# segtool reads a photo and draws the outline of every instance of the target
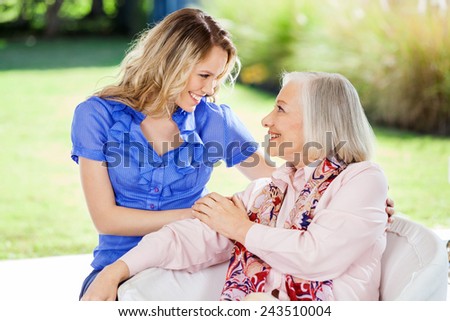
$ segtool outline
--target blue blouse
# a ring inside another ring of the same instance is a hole
[[[72,126],[72,159],[78,163],[79,156],[98,161],[104,161],[107,165],[111,184],[114,191],[116,204],[120,206],[154,211],[187,208],[191,207],[197,199],[207,194],[206,185],[211,175],[214,164],[222,159],[230,167],[241,162],[254,153],[258,147],[250,133],[228,106],[212,104],[203,99],[191,114],[178,107],[171,118],[178,126],[183,143],[178,147],[167,152],[160,156],[154,150],[141,131],[140,125],[145,115],[122,103],[95,97],[91,97],[75,108]],[[94,269],[101,269],[115,261],[140,241],[141,236],[121,236],[99,234],[99,245],[94,249],[94,258],[92,265]]]

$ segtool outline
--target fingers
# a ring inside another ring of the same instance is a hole
[[[240,209],[246,211],[246,208],[244,204],[240,198],[236,195],[233,195],[233,197],[231,199],[235,206],[236,206]]]
[[[213,192],[207,195],[207,197],[208,197],[216,202],[221,202],[229,200],[228,198],[221,195],[215,192]]]
[[[211,209],[216,209],[220,207],[225,208],[229,205],[233,203],[230,199],[219,194],[213,192],[201,198],[195,202],[193,207],[192,208],[198,211],[203,212],[207,211]]]
[[[209,215],[214,207],[206,204],[204,203],[195,203],[192,207],[194,217],[199,218],[194,214],[196,213],[198,214]]]
[[[388,197],[386,200],[386,204],[389,208],[390,207],[394,208],[394,200],[392,198]]]
[[[201,208],[213,208],[217,207],[217,203],[213,199],[208,196],[206,196],[202,198],[195,202],[192,208],[196,207],[197,211],[198,210]]]
[[[205,223],[209,225],[208,223],[209,219],[209,215],[211,215],[214,213],[214,209],[218,208],[217,202],[208,195],[204,197],[195,202],[193,206],[192,207],[192,215],[196,218]]]
[[[386,206],[385,210],[388,216],[390,224],[392,222],[391,217],[391,216],[395,215],[394,200],[392,198],[388,197],[386,200]]]
[[[208,215],[203,212],[195,210],[194,208],[192,211],[192,216],[193,214],[194,218],[196,218],[203,222],[208,218]]]
[[[208,194],[205,196],[199,199],[195,202],[195,204],[199,204],[202,203],[212,207],[216,204],[214,203],[221,203],[219,202],[229,201],[229,199],[217,193],[213,193],[215,192]]]
[[[387,212],[388,216],[391,216],[395,214],[395,209],[392,207],[386,207],[386,214]]]
[[[199,220],[207,225],[212,228],[211,225],[211,218],[206,214],[202,212],[196,211],[194,208],[192,211],[192,215]]]

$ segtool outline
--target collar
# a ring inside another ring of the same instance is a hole
[[[305,183],[312,175],[317,166],[317,163],[312,163],[307,166],[298,169],[288,162],[286,162],[277,168],[272,175],[272,180],[275,185],[282,190],[289,186],[293,188],[298,192],[304,188]]]
[[[204,144],[202,140],[196,132],[196,123],[195,112],[188,112],[183,109],[178,107],[172,115],[172,119],[177,125],[179,129],[181,138],[186,142],[193,144],[199,144],[203,146]],[[202,99],[195,109],[202,108],[205,103],[205,98]]]

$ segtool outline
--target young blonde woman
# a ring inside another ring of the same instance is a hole
[[[198,9],[183,9],[171,14],[153,28],[142,33],[139,39],[128,52],[121,65],[118,82],[105,88],[79,105],[75,110],[72,127],[72,158],[79,164],[82,185],[90,215],[99,234],[99,242],[94,251],[93,271],[86,279],[82,287],[80,298],[100,271],[106,266],[112,263],[137,244],[143,235],[155,231],[172,222],[192,217],[191,207],[195,201],[207,193],[205,186],[211,175],[214,163],[223,159],[229,167],[236,165],[250,179],[269,176],[273,170],[260,158],[254,139],[228,106],[211,103],[223,81],[229,79],[232,84],[240,67],[236,51],[228,33],[213,19]],[[246,161],[251,162],[251,166],[241,165]]]
[[[158,231],[145,236],[138,245],[101,273],[84,299],[89,300],[115,300],[119,283],[148,268],[160,268],[192,272],[207,270],[219,266],[210,274],[196,280],[195,287],[209,291],[206,298],[228,300],[263,299],[296,300],[378,300],[381,258],[386,244],[385,230],[389,221],[385,211],[385,201],[387,197],[387,181],[380,167],[371,161],[373,150],[373,133],[362,108],[356,91],[349,81],[340,75],[323,73],[295,73],[286,74],[273,111],[262,120],[263,126],[267,128],[271,143],[267,153],[286,159],[286,164],[277,169],[271,177],[254,180],[245,191],[230,198],[214,193],[209,194],[196,202],[193,208],[194,218],[168,224]],[[162,272],[156,277],[141,278],[146,296],[139,298],[148,300],[168,299],[167,292],[175,299],[193,299],[191,285],[182,281],[185,276],[180,276],[176,290]],[[218,293],[209,290],[219,280],[226,280]]]

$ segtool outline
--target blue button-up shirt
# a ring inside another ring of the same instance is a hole
[[[72,125],[72,159],[78,163],[78,156],[106,162],[112,187],[114,191],[116,205],[152,211],[185,208],[191,207],[196,200],[207,193],[206,185],[211,175],[214,163],[223,159],[229,167],[244,160],[257,150],[257,145],[245,127],[228,106],[215,104],[202,100],[193,113],[189,113],[178,107],[172,117],[179,129],[184,144],[161,155],[156,153],[141,131],[140,124],[146,116],[123,103],[103,99],[98,97],[92,97],[76,107]],[[122,236],[100,234],[98,246],[94,249],[93,269],[100,269],[116,260],[140,241],[141,236]]]

